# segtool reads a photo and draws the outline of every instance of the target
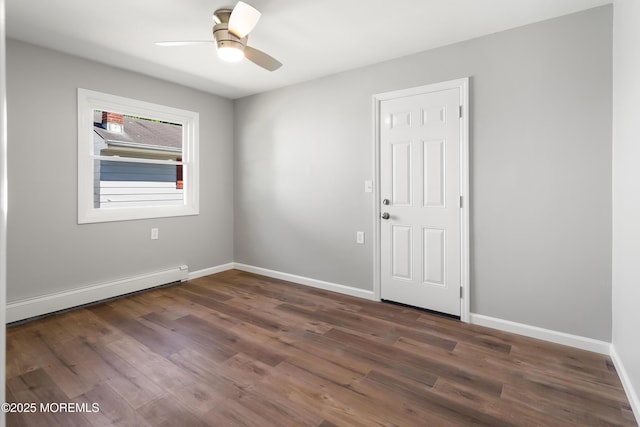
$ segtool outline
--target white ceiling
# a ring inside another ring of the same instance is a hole
[[[262,12],[262,17],[249,39],[249,44],[272,55],[284,64],[278,71],[268,72],[245,60],[235,64],[223,63],[215,56],[215,44],[209,44],[167,48],[154,45],[154,41],[173,40],[212,40],[212,14],[217,8],[235,6],[236,0],[6,0],[7,36],[164,79],[227,97],[236,98],[383,61],[609,3],[611,0],[274,0],[244,0]]]

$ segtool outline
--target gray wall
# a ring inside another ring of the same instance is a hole
[[[640,324],[640,204],[640,106],[637,102],[640,98],[640,51],[637,44],[640,39],[640,30],[637,19],[640,14],[640,3],[636,0],[617,0],[614,4],[614,58],[613,155],[613,331],[612,342],[616,352],[623,364],[626,372],[619,372],[629,382],[624,385],[632,388],[636,391],[626,390],[634,408],[636,418],[640,423],[640,344],[638,328]]]
[[[373,289],[372,195],[363,192],[363,180],[373,178],[372,94],[463,77],[471,76],[471,226],[472,312],[602,340],[611,339],[611,209],[612,7],[606,6],[266,93],[235,101],[235,261],[363,289]],[[368,237],[364,246],[355,245],[355,231],[364,230]]]
[[[192,272],[233,261],[233,164],[233,106],[229,100],[166,82],[9,39],[7,45],[7,68],[9,188],[8,245],[8,302],[128,277],[186,263]],[[200,215],[196,216],[77,225],[77,87],[200,112]],[[150,227],[158,227],[160,240],[150,241]]]

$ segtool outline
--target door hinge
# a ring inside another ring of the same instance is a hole
[[[458,114],[459,112],[459,118],[462,118],[462,109],[463,109],[462,105],[459,105]]]
[[[459,199],[459,208],[462,208],[463,206],[463,196],[460,196]]]
[[[464,296],[464,289],[461,285],[460,287],[460,298],[463,298]]]

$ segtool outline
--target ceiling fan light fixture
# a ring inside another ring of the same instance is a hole
[[[229,26],[229,31],[239,38],[242,38],[249,34],[256,25],[262,14],[258,10],[244,2],[239,1],[233,9],[228,22]]]
[[[226,62],[239,62],[244,58],[244,54],[243,50],[237,47],[233,46],[219,46],[217,50],[217,54],[219,58]]]

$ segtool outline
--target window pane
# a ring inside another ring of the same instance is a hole
[[[184,204],[184,193],[181,176],[182,165],[170,165],[102,160],[94,160],[94,208],[113,208],[151,206],[172,206]]]
[[[199,158],[199,114],[195,112],[79,88],[78,99],[78,224],[193,215],[199,214]]]
[[[128,157],[134,158],[176,160],[182,156],[182,124],[165,122],[144,117],[127,115],[101,110],[93,110],[94,146],[93,155]]]

